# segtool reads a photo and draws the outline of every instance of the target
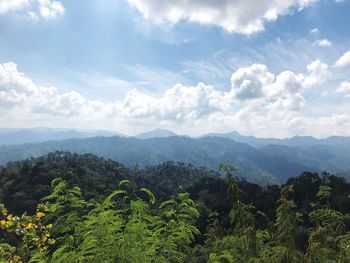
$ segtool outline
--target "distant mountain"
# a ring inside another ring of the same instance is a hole
[[[278,183],[284,182],[290,177],[298,175],[304,171],[319,172],[326,171],[337,174],[343,174],[349,178],[350,164],[350,137],[331,137],[324,139],[316,139],[312,137],[294,137],[286,139],[266,139],[249,136],[243,136],[236,132],[224,134],[210,134],[197,139],[178,135],[170,131],[159,129],[133,137],[110,136],[110,132],[38,129],[30,130],[0,130],[0,143],[8,145],[0,145],[0,166],[12,161],[41,156],[54,151],[65,151],[79,153],[90,153],[124,163],[130,166],[138,164],[142,167],[159,164],[168,161],[177,161],[192,164],[196,166],[216,170],[219,163],[228,162],[238,168],[238,176],[244,177],[249,181],[261,184]],[[35,143],[18,144],[22,141],[39,142]]]
[[[238,168],[238,176],[244,177],[249,181],[263,184],[278,183],[285,182],[287,178],[298,175],[304,171],[312,171],[319,172],[318,166],[322,161],[316,157],[302,158],[310,153],[300,150],[301,155],[300,158],[292,158],[290,152],[299,152],[291,147],[289,152],[288,147],[282,149],[264,148],[260,149],[225,138],[211,137],[206,137],[198,139],[174,136],[173,137],[144,139],[116,137],[99,137],[83,139],[73,139],[32,144],[27,144],[11,146],[4,146],[0,147],[0,164],[4,164],[10,161],[40,156],[56,150],[73,152],[78,153],[91,153],[105,158],[109,158],[126,164],[130,166],[137,164],[142,167],[150,165],[154,165],[162,163],[166,161],[178,161],[192,164],[196,166],[216,170],[219,163],[223,162],[227,162]]]
[[[116,132],[100,130],[88,130],[66,129],[38,128],[21,129],[7,128],[0,128],[0,145],[12,145],[28,143],[36,143],[48,141],[55,141],[76,138],[105,137],[110,137],[114,136],[127,137],[126,135]],[[261,147],[269,145],[277,145],[295,147],[322,145],[330,146],[348,144],[350,143],[350,137],[334,136],[323,139],[319,139],[309,136],[296,136],[289,138],[282,139],[274,138],[259,138],[252,136],[244,136],[235,131],[227,133],[211,133],[202,135],[198,138],[213,137],[217,137],[230,139],[240,143],[244,143],[256,147]],[[164,138],[178,136],[177,134],[169,130],[163,129],[156,129],[154,130],[138,134],[131,137],[139,139]],[[191,137],[185,136],[180,136],[182,137]]]
[[[58,140],[62,140],[74,138],[85,138],[103,136],[116,136],[114,135],[122,136],[122,134],[115,132],[102,131],[92,130],[83,130],[61,129],[39,128],[34,128],[30,129],[0,129],[0,145],[10,145],[28,143],[35,143],[47,141]]]
[[[253,146],[258,147],[269,145],[282,145],[294,147],[299,146],[325,145],[337,145],[346,144],[350,143],[350,137],[337,136],[333,136],[323,139],[317,139],[311,136],[296,136],[289,138],[282,139],[274,138],[259,138],[252,136],[246,136],[242,135],[235,131],[227,133],[211,133],[203,135],[200,137],[219,137],[228,138],[242,143],[246,143]]]
[[[140,139],[160,138],[164,138],[168,137],[177,136],[177,134],[169,130],[163,129],[157,129],[147,132],[141,133],[133,137]]]

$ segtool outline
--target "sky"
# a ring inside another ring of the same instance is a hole
[[[350,0],[344,0],[109,0],[0,0],[0,128],[22,128],[41,127],[109,130],[131,135],[157,128],[169,129],[177,133],[195,136],[203,133],[236,131],[245,135],[282,138],[298,135],[309,135],[320,138],[335,135],[350,136]]]

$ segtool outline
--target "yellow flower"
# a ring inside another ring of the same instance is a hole
[[[13,220],[13,216],[12,215],[8,215],[7,217],[8,221],[12,221]]]
[[[1,220],[0,222],[0,226],[2,226],[6,224],[6,221],[5,220]]]
[[[9,263],[10,262],[17,263],[23,263],[23,262],[19,256],[15,255],[13,255],[10,259]]]
[[[1,211],[4,216],[7,216],[8,212],[9,211],[5,208],[4,207]]]
[[[41,212],[37,212],[36,215],[37,218],[41,218],[45,216],[45,213]]]
[[[46,226],[48,227],[46,228],[50,229],[54,226],[51,224],[50,224]]]
[[[26,227],[26,229],[32,229],[34,225],[31,223],[29,223]]]

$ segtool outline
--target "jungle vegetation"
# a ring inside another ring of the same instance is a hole
[[[10,163],[0,169],[0,255],[0,262],[245,262],[350,262],[350,185],[345,179],[325,173],[319,174],[306,172],[289,180],[283,185],[260,186],[235,177],[235,167],[224,164],[219,165],[220,173],[182,163],[167,162],[160,165],[144,168],[128,168],[119,163],[89,154],[82,155],[58,152],[41,157]]]

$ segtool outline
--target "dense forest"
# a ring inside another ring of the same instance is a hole
[[[288,262],[350,262],[350,185],[345,179],[325,173],[321,174],[305,172],[281,185],[260,186],[236,177],[236,168],[226,164],[219,165],[220,172],[177,162],[166,162],[153,166],[129,168],[120,163],[98,157],[92,154],[73,154],[65,152],[54,152],[41,157],[9,163],[0,169],[0,252],[0,262]]]

